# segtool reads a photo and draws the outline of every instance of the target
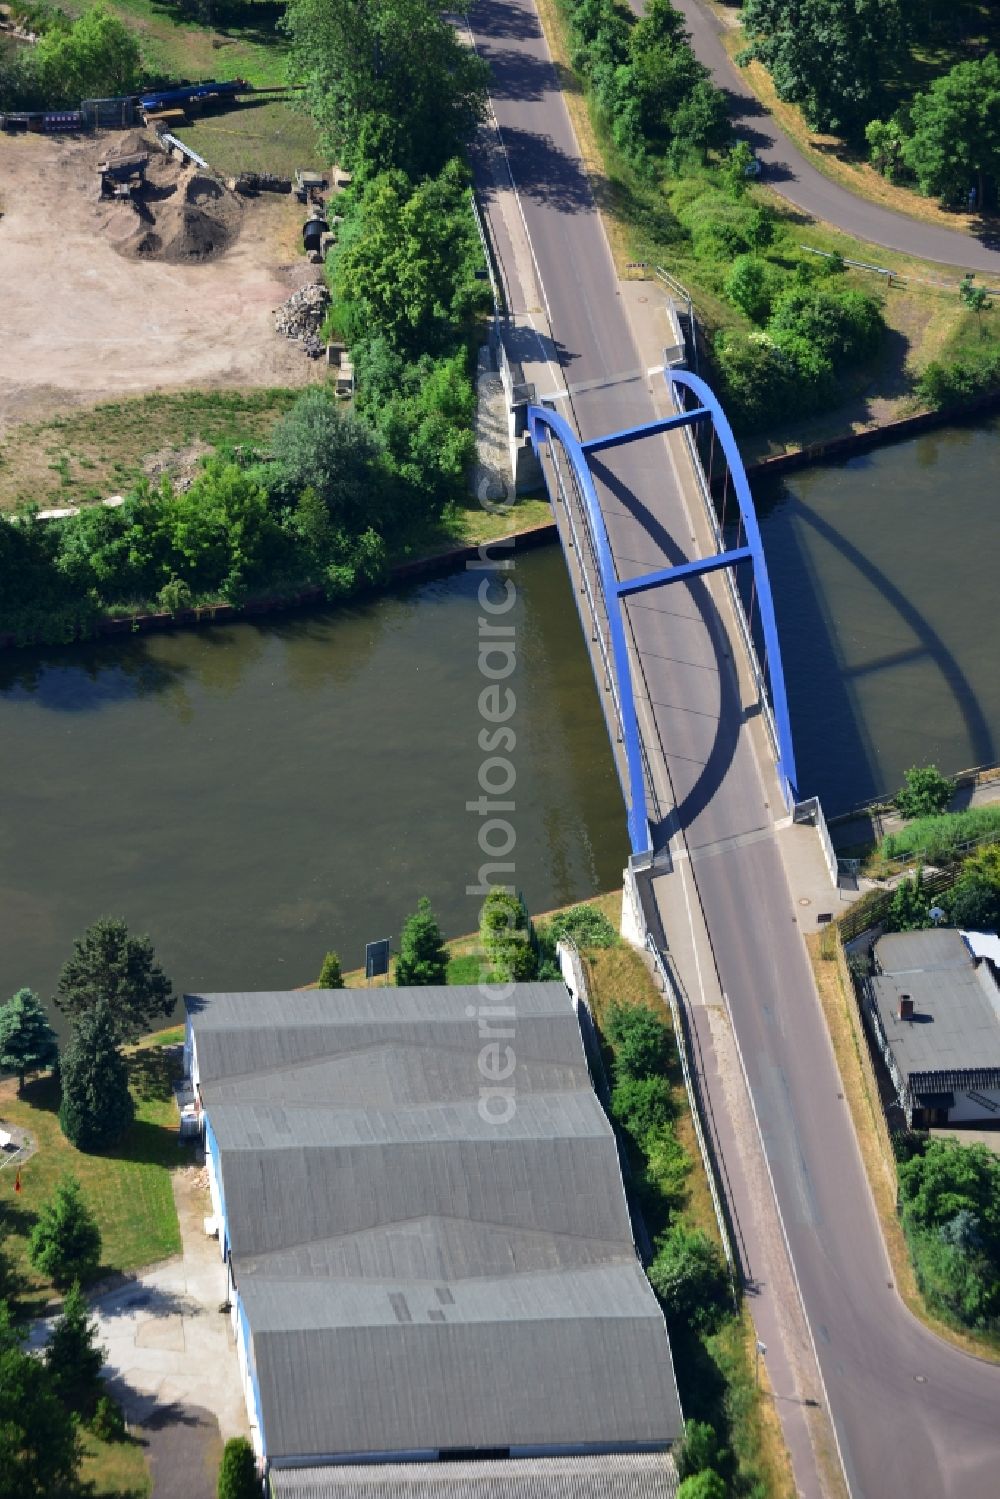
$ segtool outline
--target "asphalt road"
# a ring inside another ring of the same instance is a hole
[[[981,238],[913,220],[851,193],[811,165],[762,106],[726,52],[721,39],[721,23],[701,0],[671,0],[672,5],[684,15],[697,57],[709,69],[716,83],[729,95],[734,129],[752,145],[764,168],[764,182],[814,218],[824,220],[858,239],[926,259],[980,272],[1000,273],[1000,233],[986,229]]]
[[[999,1490],[1000,1371],[942,1344],[911,1317],[890,1285],[886,1256],[807,960],[743,715],[718,603],[718,579],[642,595],[629,602],[628,617],[639,668],[642,711],[654,724],[652,745],[669,775],[750,1080],[853,1494],[862,1499],[994,1499]],[[478,47],[493,67],[493,100],[547,300],[556,358],[574,394],[573,413],[584,437],[652,419],[654,412],[619,296],[614,269],[531,0],[476,0],[469,17]],[[620,575],[689,557],[693,540],[664,443],[649,441],[602,454],[599,490]]]

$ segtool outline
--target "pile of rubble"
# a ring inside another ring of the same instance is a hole
[[[275,312],[275,331],[291,339],[301,341],[305,352],[312,358],[319,358],[324,353],[324,346],[318,335],[326,315],[330,300],[329,291],[323,283],[310,283],[298,289]]]

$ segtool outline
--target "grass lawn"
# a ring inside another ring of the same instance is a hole
[[[79,1179],[86,1200],[98,1219],[103,1241],[101,1275],[146,1265],[180,1251],[180,1235],[170,1182],[170,1170],[190,1158],[178,1141],[176,1108],[170,1086],[173,1064],[156,1037],[134,1050],[130,1057],[131,1082],[136,1101],[136,1121],[115,1151],[102,1155],[80,1153],[63,1136],[57,1117],[58,1087],[48,1076],[29,1082],[19,1098],[13,1080],[0,1086],[0,1119],[26,1130],[37,1143],[37,1151],[21,1166],[21,1194],[14,1192],[14,1170],[0,1172],[0,1219],[6,1232],[6,1246],[17,1272],[23,1277],[24,1289],[21,1299],[29,1309],[47,1301],[52,1287],[30,1267],[27,1256],[27,1240],[40,1210],[65,1172]]]
[[[89,1432],[83,1429],[81,1436],[84,1455],[80,1471],[84,1483],[94,1485],[90,1492],[94,1499],[148,1499],[152,1487],[151,1480],[142,1444],[131,1437],[121,1442],[108,1443],[100,1441]]]
[[[195,117],[176,129],[177,137],[199,154],[222,176],[235,176],[242,172],[265,172],[291,179],[297,167],[318,171],[325,164],[321,155],[316,129],[310,117],[291,100],[276,98],[244,101],[232,107]]]
[[[264,444],[277,420],[289,409],[300,392],[289,388],[264,389],[248,391],[190,391],[174,394],[160,393],[79,409],[36,423],[25,423],[9,428],[0,446],[0,510],[12,510],[29,501],[44,507],[77,505],[127,491],[143,477],[144,465],[152,455],[167,468],[194,445],[202,451],[219,444]]]

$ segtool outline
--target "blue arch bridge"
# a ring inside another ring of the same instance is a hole
[[[680,840],[701,847],[741,838],[793,812],[799,821],[819,814],[814,802],[798,804],[795,759],[772,593],[753,500],[737,445],[724,411],[706,381],[686,369],[663,369],[660,405],[668,410],[643,424],[584,439],[551,404],[532,404],[527,411],[528,432],[543,470],[587,633],[626,801],[633,868],[668,866]],[[755,746],[749,731],[755,719],[760,727]]]

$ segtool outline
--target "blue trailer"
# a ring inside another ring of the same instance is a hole
[[[245,80],[237,79],[225,82],[214,81],[198,84],[189,85],[146,95],[140,97],[140,105],[144,112],[152,112],[184,105],[213,97],[231,97],[250,91],[250,86]]]

